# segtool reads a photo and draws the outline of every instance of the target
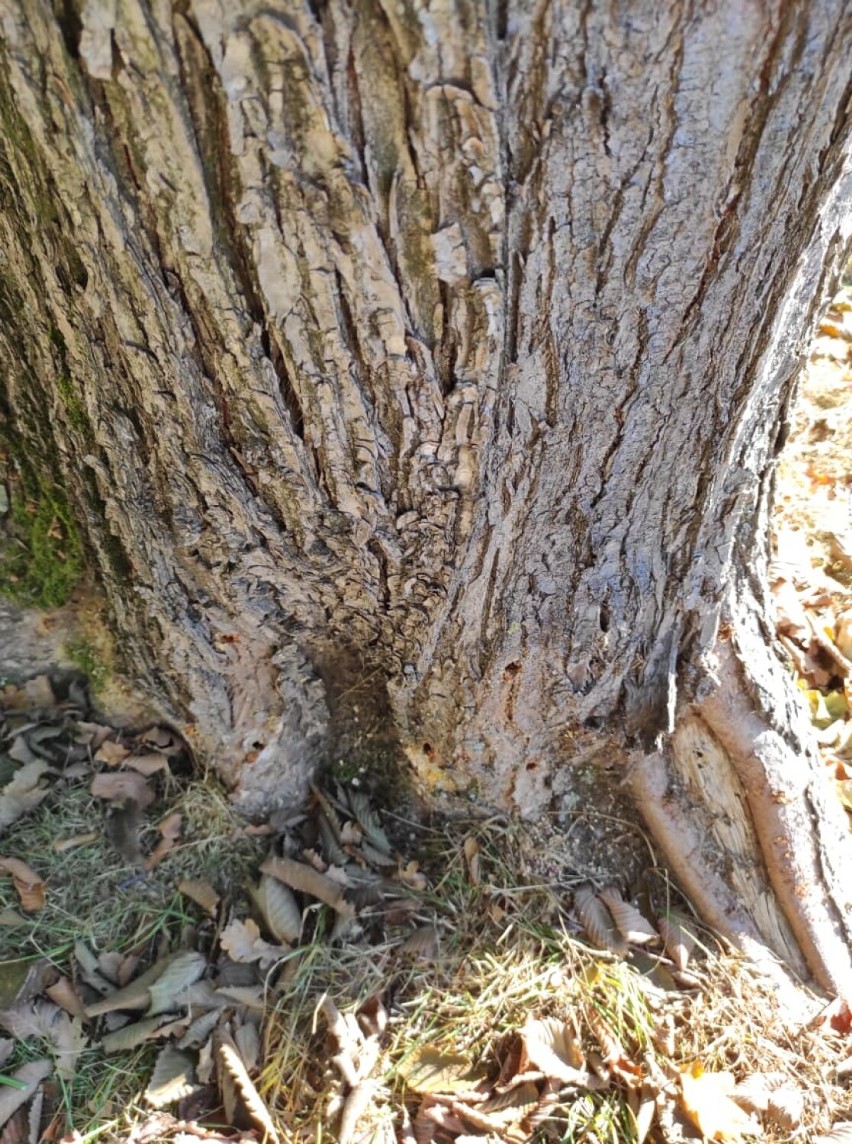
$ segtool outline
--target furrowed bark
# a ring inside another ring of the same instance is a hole
[[[809,329],[848,244],[842,205],[850,191],[848,62],[852,39],[842,0],[716,6],[587,4],[330,3],[98,0],[66,4],[61,22],[47,0],[16,0],[0,13],[0,237],[4,413],[29,449],[46,440],[83,523],[117,625],[137,661],[186,719],[248,813],[299,801],[312,774],[360,719],[396,738],[427,788],[476,789],[481,800],[539,815],[555,798],[579,798],[577,751],[616,762],[646,750],[625,779],[688,884],[679,814],[703,841],[716,797],[734,819],[744,859],[733,860],[734,835],[713,836],[721,858],[705,910],[731,931],[756,932],[785,959],[839,984],[848,978],[847,913],[827,857],[850,847],[826,821],[815,761],[792,774],[791,690],[772,651],[762,568],[772,464]],[[746,696],[782,744],[770,771],[758,725],[726,714]],[[714,745],[714,783],[699,782],[693,731]],[[736,684],[717,676],[717,647],[737,647]],[[798,808],[779,818],[773,791]]]

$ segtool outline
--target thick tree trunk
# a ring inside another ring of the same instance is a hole
[[[849,988],[849,904],[835,871],[850,854],[840,810],[831,806],[801,728],[789,677],[770,649],[765,570],[772,468],[806,335],[847,245],[850,26],[844,1],[596,4],[274,0],[269,2],[66,0],[60,19],[46,0],[7,0],[0,17],[3,407],[29,449],[47,441],[83,522],[119,628],[176,708],[197,721],[198,736],[248,812],[302,796],[309,775],[359,718],[389,726],[427,787],[444,785],[532,815],[578,792],[578,760],[615,762],[671,863],[706,914],[743,942],[762,940],[794,966]]]

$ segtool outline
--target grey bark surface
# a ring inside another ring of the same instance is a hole
[[[844,824],[808,747],[788,672],[772,653],[765,570],[773,463],[808,333],[848,244],[851,25],[844,0],[703,5],[530,3],[249,0],[67,0],[60,19],[46,0],[6,0],[0,8],[0,340],[4,412],[33,450],[47,443],[82,520],[119,629],[174,708],[197,723],[199,741],[249,813],[297,801],[367,690],[426,788],[476,789],[480,800],[536,815],[573,790],[578,756],[614,761],[667,856],[707,915],[734,937],[765,942],[789,963],[845,990],[850,985],[849,902],[836,871],[850,855]]]

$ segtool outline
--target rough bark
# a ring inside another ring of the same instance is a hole
[[[772,467],[807,334],[847,243],[850,25],[844,1],[691,4],[396,2],[66,0],[59,18],[45,0],[7,0],[0,13],[2,337],[4,409],[27,442],[46,441],[81,516],[119,628],[175,707],[197,721],[200,738],[248,811],[302,796],[307,778],[369,693],[427,786],[477,787],[480,799],[536,814],[575,788],[577,757],[615,761],[675,867],[716,924],[845,989],[850,981],[848,901],[835,872],[849,848],[802,734],[788,677],[772,651],[764,569]]]

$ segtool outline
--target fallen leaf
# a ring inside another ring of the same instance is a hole
[[[157,1058],[152,1075],[144,1094],[145,1101],[153,1107],[159,1108],[182,1099],[191,1093],[195,1086],[195,1081],[192,1057],[187,1053],[172,1046],[166,1046],[161,1051]]]
[[[61,975],[55,983],[45,988],[45,994],[55,1003],[71,1016],[83,1019],[85,1015],[85,1007],[69,978]]]
[[[118,766],[125,760],[130,753],[127,748],[113,740],[108,739],[99,746],[94,755],[95,761],[104,763],[109,766]]]
[[[56,853],[62,853],[69,850],[92,844],[100,839],[101,835],[99,831],[93,831],[62,839],[55,840],[51,845],[51,849]]]
[[[17,1083],[12,1087],[6,1086],[0,1087],[0,1125],[4,1125],[18,1109],[26,1103],[34,1094],[43,1080],[53,1071],[53,1064],[49,1059],[43,1058],[38,1060],[27,1062],[11,1074],[11,1080]]]
[[[353,906],[344,898],[341,885],[326,875],[321,874],[310,866],[289,858],[270,857],[260,867],[261,873],[270,875],[294,889],[309,894],[345,916],[354,917],[355,911]]]
[[[211,916],[215,915],[220,900],[219,896],[209,882],[201,879],[183,879],[178,884],[178,891],[188,897],[197,904]]]
[[[161,839],[148,857],[143,862],[141,867],[148,872],[155,867],[174,850],[180,837],[182,826],[182,815],[178,812],[172,812],[157,825],[161,835]]]
[[[225,953],[235,961],[243,963],[259,962],[264,969],[290,952],[290,947],[282,945],[276,946],[270,944],[260,937],[260,930],[256,923],[250,918],[245,921],[233,920],[222,932],[220,940],[221,946]]]
[[[161,972],[149,986],[151,1000],[147,1015],[152,1016],[180,1008],[185,1002],[185,994],[189,987],[201,978],[207,967],[207,960],[201,953],[185,950],[176,953],[169,958]]]
[[[477,840],[473,835],[469,835],[464,839],[463,848],[464,857],[467,865],[469,879],[472,885],[477,886],[481,884],[480,861],[480,848]]]
[[[124,860],[134,867],[139,868],[143,865],[144,859],[138,837],[143,818],[140,804],[131,797],[121,802],[113,803],[108,809],[104,824],[104,835],[110,846],[118,852]]]
[[[598,896],[605,904],[623,938],[630,944],[660,943],[660,935],[639,910],[625,900],[616,887],[606,887],[600,891]]]
[[[302,914],[290,889],[279,881],[267,874],[263,874],[256,890],[251,892],[268,930],[278,942],[293,943],[299,940],[302,928]]]
[[[35,759],[20,767],[16,772],[13,779],[5,785],[0,796],[0,830],[3,830],[37,807],[50,791],[50,787],[41,787],[39,783],[42,777],[52,769],[47,761],[40,759]]]
[[[254,1085],[235,1047],[223,1042],[219,1047],[219,1057],[221,1063],[236,1085],[243,1103],[250,1117],[261,1130],[264,1138],[272,1144],[280,1144],[280,1138],[277,1133],[266,1105]]]
[[[472,1091],[480,1084],[481,1077],[473,1075],[472,1062],[465,1056],[440,1049],[431,1045],[425,1044],[417,1047],[398,1065],[398,1071],[409,1088],[420,1094],[457,1093]]]
[[[585,1059],[575,1030],[564,1020],[546,1017],[540,1019],[528,1018],[520,1034],[524,1051],[519,1064],[519,1072],[526,1073],[530,1067],[540,1071],[547,1077],[565,1083],[580,1084],[586,1079]]]
[[[609,950],[622,956],[626,955],[628,948],[626,942],[613,924],[610,913],[596,895],[590,886],[580,886],[574,892],[574,910],[584,930],[593,943],[600,948]]]
[[[743,1134],[762,1136],[762,1131],[758,1122],[744,1111],[730,1096],[737,1084],[731,1072],[706,1072],[698,1060],[680,1067],[681,1104],[688,1117],[703,1135],[714,1141],[741,1141]]]
[[[117,772],[99,772],[93,777],[89,792],[95,797],[116,801],[131,800],[141,807],[146,807],[154,801],[155,793],[148,785],[143,776],[134,771],[121,771]]]
[[[168,758],[162,752],[154,751],[139,755],[129,755],[124,761],[125,766],[147,777],[168,767]]]
[[[28,912],[36,912],[42,909],[45,903],[46,889],[46,883],[31,867],[21,860],[16,858],[0,858],[0,871],[11,875],[23,909]]]

